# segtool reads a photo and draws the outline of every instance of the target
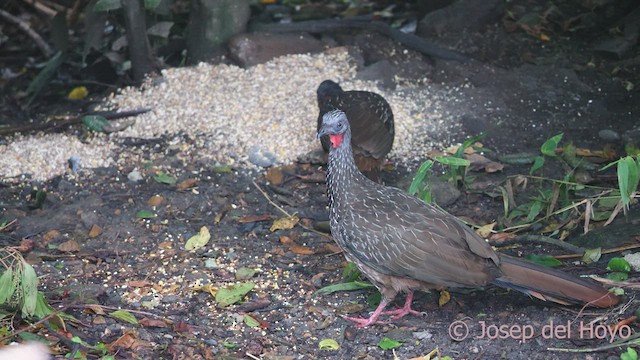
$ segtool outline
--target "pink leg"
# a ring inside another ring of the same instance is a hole
[[[413,297],[413,291],[407,294],[405,303],[403,307],[395,310],[384,311],[379,315],[395,315],[390,320],[397,320],[410,313],[418,316],[422,316],[422,313],[411,308],[411,305]]]
[[[377,323],[382,323],[377,321],[378,317],[383,313],[384,308],[388,305],[389,301],[383,298],[379,305],[371,316],[367,319],[363,318],[349,317],[344,316],[345,319],[356,322],[358,324],[355,326],[359,328],[368,326]]]

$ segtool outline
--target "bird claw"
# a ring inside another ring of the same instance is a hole
[[[356,323],[358,324],[354,325],[356,328],[362,328],[371,325],[379,324],[382,325],[388,324],[390,322],[377,320],[373,320],[370,318],[362,318],[350,317],[345,315],[341,315],[342,318]]]

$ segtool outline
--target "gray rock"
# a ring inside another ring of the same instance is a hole
[[[249,151],[249,161],[254,164],[258,166],[265,167],[265,168],[270,167],[274,165],[276,161],[276,155],[269,151],[261,147],[252,147]]]
[[[609,129],[603,129],[598,132],[598,136],[603,140],[610,142],[615,142],[619,140],[620,140],[620,136],[616,131]]]
[[[141,174],[138,170],[132,170],[127,176],[128,180],[132,182],[138,182],[142,180],[143,178]]]

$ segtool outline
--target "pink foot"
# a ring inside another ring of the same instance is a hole
[[[424,315],[420,312],[412,309],[411,306],[413,295],[413,291],[407,294],[405,303],[403,307],[394,310],[386,311],[381,312],[381,315],[394,315],[390,320],[396,320],[401,318],[408,314],[412,314],[421,317]]]
[[[379,324],[385,324],[388,322],[381,321],[374,319],[373,320],[373,315],[369,318],[360,318],[343,316],[344,319],[352,321],[358,323],[354,326],[357,328],[362,328],[370,325]]]

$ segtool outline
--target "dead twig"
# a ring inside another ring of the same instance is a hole
[[[29,24],[6,11],[0,9],[0,17],[16,25],[24,32],[30,37],[31,37],[46,58],[51,57],[54,53],[52,49],[46,41],[35,31],[29,26]]]
[[[564,241],[549,237],[540,235],[524,235],[518,236],[514,238],[505,240],[498,242],[490,242],[491,245],[500,247],[514,244],[527,243],[525,242],[534,243],[541,243],[550,244],[572,252],[579,253],[584,253],[585,249],[566,242]]]
[[[640,243],[636,243],[638,244],[630,244],[617,247],[608,249],[603,249],[600,254],[606,254],[624,251],[634,249],[640,248]],[[561,260],[559,259],[579,258],[583,256],[583,253],[574,253],[576,254],[572,254],[560,255],[554,256],[555,258]]]

